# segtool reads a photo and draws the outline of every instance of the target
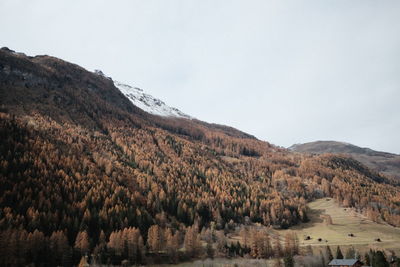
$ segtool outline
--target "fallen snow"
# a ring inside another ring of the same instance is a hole
[[[119,81],[114,81],[111,77],[107,77],[101,70],[95,69],[94,73],[100,76],[102,76],[113,81],[114,84],[134,105],[147,112],[156,115],[168,117],[172,117],[192,119],[194,118],[182,112],[176,108],[168,106],[162,101],[150,95],[145,93],[142,89],[118,82]]]
[[[113,81],[115,86],[136,106],[149,113],[162,116],[171,117],[177,117],[182,118],[193,119],[190,116],[182,112],[176,108],[168,106],[162,101],[150,95],[145,93],[142,89],[124,84],[117,81]]]

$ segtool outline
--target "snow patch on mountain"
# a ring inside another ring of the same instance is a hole
[[[142,89],[118,82],[107,76],[100,70],[97,69],[93,72],[98,75],[113,81],[114,85],[136,106],[145,111],[152,114],[161,116],[170,117],[184,118],[188,119],[192,119],[194,118],[182,112],[176,108],[168,106],[162,101],[150,95],[145,93]]]
[[[142,89],[124,84],[117,81],[113,81],[115,86],[136,106],[149,113],[156,115],[168,117],[174,117],[192,119],[190,116],[182,112],[176,108],[168,106],[162,101],[150,95],[145,93]]]

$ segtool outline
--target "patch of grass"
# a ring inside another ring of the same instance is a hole
[[[400,229],[386,224],[380,224],[373,222],[353,209],[340,207],[333,199],[324,198],[311,202],[308,206],[310,209],[309,215],[310,221],[293,227],[287,230],[282,230],[276,231],[283,236],[286,231],[294,231],[298,235],[301,246],[323,246],[327,245],[334,246],[354,246],[358,248],[377,248],[394,250],[398,254],[400,251]],[[328,225],[321,219],[321,215],[330,215],[334,224]],[[311,240],[305,240],[305,236],[310,236]],[[380,243],[374,240],[378,238],[382,241]],[[317,241],[320,237],[323,241]],[[352,234],[355,236],[348,236]]]

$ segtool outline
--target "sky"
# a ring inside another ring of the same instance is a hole
[[[84,0],[0,0],[0,45],[28,55],[52,55],[77,64],[89,70],[99,69],[114,79],[137,87],[192,116],[205,121],[232,126],[276,145],[287,147],[293,144],[322,140],[333,140],[347,142],[360,146],[400,154],[400,1],[350,0],[269,1],[265,0],[167,0],[88,1]]]

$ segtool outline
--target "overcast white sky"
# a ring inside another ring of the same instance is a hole
[[[116,80],[140,87],[149,93],[201,120],[229,125],[281,146],[318,140],[337,140],[385,151],[400,153],[400,1],[350,0],[281,1],[181,0],[102,1],[64,0],[0,0],[0,45],[29,55],[48,54],[76,63],[90,70],[99,69]]]

